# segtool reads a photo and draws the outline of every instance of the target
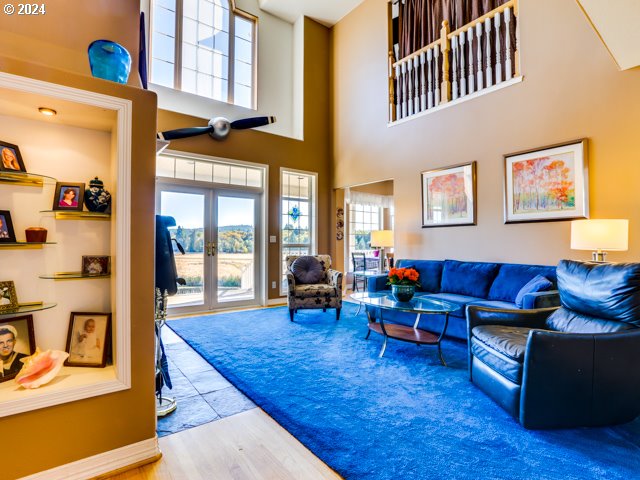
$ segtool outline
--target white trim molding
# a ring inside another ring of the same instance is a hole
[[[155,437],[89,457],[41,472],[24,477],[19,480],[83,480],[110,473],[128,466],[154,458],[161,454],[158,444],[158,439]]]

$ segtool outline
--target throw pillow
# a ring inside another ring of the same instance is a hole
[[[318,284],[324,279],[325,273],[322,265],[319,260],[312,256],[301,256],[292,263],[290,269],[296,280],[296,283],[303,284]]]
[[[537,275],[521,288],[516,297],[515,302],[516,306],[521,309],[523,305],[523,298],[526,294],[550,290],[553,286],[553,283],[543,276]]]

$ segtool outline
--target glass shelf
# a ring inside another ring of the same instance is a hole
[[[48,176],[24,172],[8,172],[4,171],[0,173],[0,183],[3,183],[15,185],[28,186],[41,187],[45,184],[56,184],[56,179]]]
[[[9,310],[4,310],[0,311],[0,319],[14,316],[22,314],[27,313],[45,310],[55,307],[58,304],[54,303],[33,302],[28,304],[27,303],[21,304],[16,308]]]
[[[80,219],[87,220],[108,220],[112,217],[110,213],[95,212],[83,211],[75,211],[53,210],[43,210],[39,213],[51,213],[55,215],[55,219],[66,220],[76,220]]]
[[[58,272],[51,274],[43,274],[38,277],[42,279],[60,280],[83,279],[88,279],[107,278],[111,276],[111,273],[101,274],[84,274],[81,272]]]
[[[42,245],[53,245],[57,243],[55,242],[5,242],[0,242],[0,249],[42,249]]]

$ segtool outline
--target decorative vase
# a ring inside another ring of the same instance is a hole
[[[131,56],[125,48],[117,43],[107,40],[96,40],[89,45],[88,52],[91,72],[94,77],[100,78],[123,84],[127,83],[131,67]]]
[[[40,227],[28,227],[25,231],[26,241],[29,243],[42,243],[46,242],[47,234],[47,229]]]
[[[99,212],[103,213],[109,210],[111,202],[111,196],[109,192],[105,190],[103,182],[97,177],[89,182],[89,188],[86,189],[84,194],[85,204],[88,210],[92,212]]]
[[[415,285],[394,285],[396,284],[392,285],[391,284],[392,294],[395,299],[400,302],[406,302],[410,301],[413,297],[415,293]]]

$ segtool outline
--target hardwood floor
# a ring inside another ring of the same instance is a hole
[[[272,480],[316,480],[327,479],[338,480],[340,477],[258,407],[245,412],[161,438],[159,442],[163,456],[159,461],[110,477],[111,480],[151,479],[170,480]]]

